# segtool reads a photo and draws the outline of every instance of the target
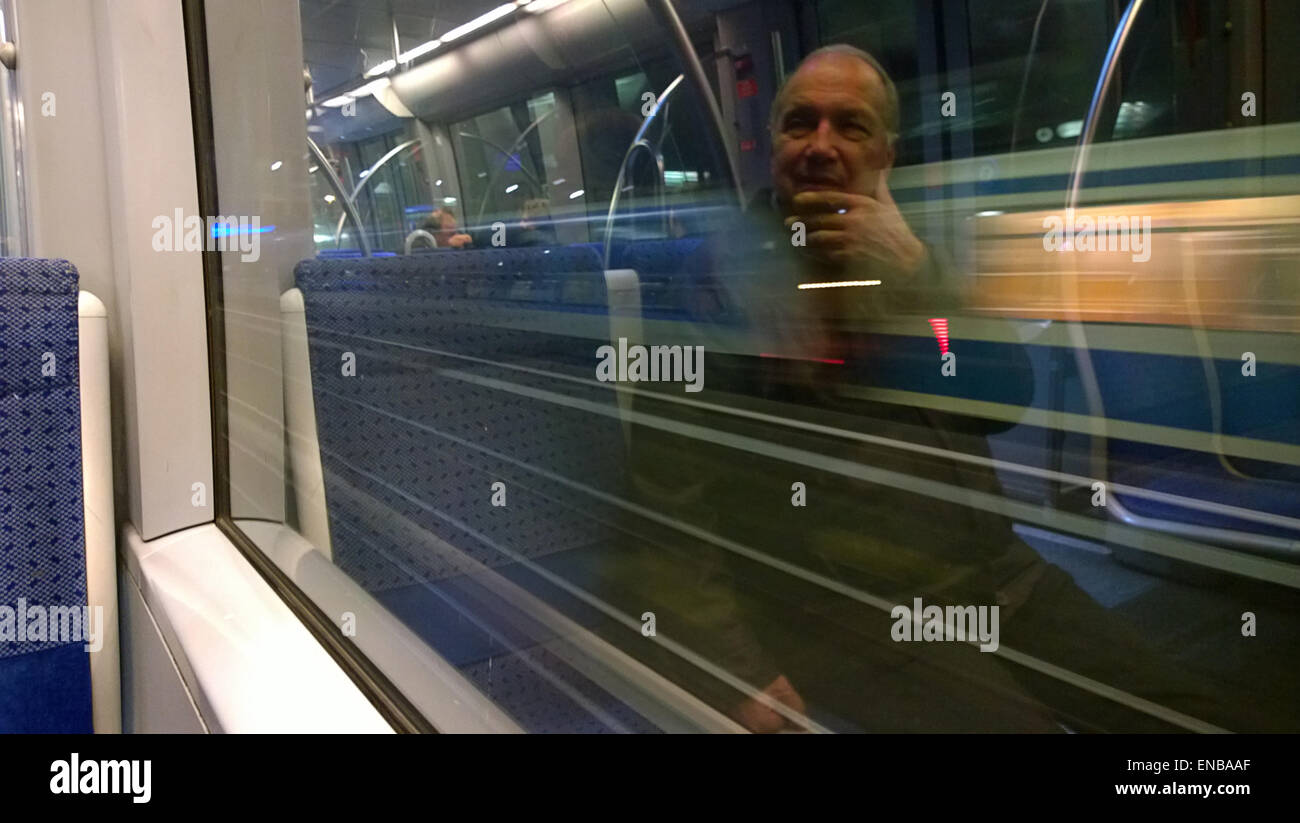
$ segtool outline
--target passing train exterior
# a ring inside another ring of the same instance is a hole
[[[0,732],[1300,732],[1300,193],[1300,6],[1280,0],[210,0],[2,0],[0,43]]]

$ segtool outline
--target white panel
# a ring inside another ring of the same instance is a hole
[[[291,470],[298,528],[302,535],[328,559],[332,559],[332,553],[326,500],[313,397],[304,301],[300,290],[294,288],[285,292],[281,299],[283,356],[285,380],[285,407]]]
[[[609,329],[610,343],[617,347],[619,338],[626,338],[631,344],[645,340],[643,333],[639,276],[634,269],[617,269],[604,272],[609,312]],[[632,399],[630,393],[618,391],[617,398],[625,447],[631,449],[632,425],[631,419]]]
[[[157,625],[144,602],[140,590],[124,567],[119,566],[121,615],[122,691],[122,723],[124,732],[151,734],[206,733],[207,729]]]
[[[116,564],[109,392],[109,361],[107,343],[107,313],[102,302],[89,292],[81,291],[79,297],[79,360],[87,596],[88,606],[103,608],[104,639],[100,649],[90,653],[94,729],[98,733],[117,733],[121,731],[121,697],[119,655]]]
[[[401,688],[435,728],[444,733],[519,733],[522,729],[450,663],[440,656],[380,603],[292,529],[262,521],[240,521],[239,526],[331,618],[341,623],[346,613],[353,617],[356,634],[353,639],[364,653]]]
[[[26,122],[22,162],[26,185],[29,254],[38,257],[69,259],[78,269],[81,288],[94,293],[108,309],[114,439],[123,443],[121,320],[116,308],[102,118],[91,0],[62,0],[56,4],[40,0],[18,0],[17,11],[21,70],[16,72]],[[119,459],[113,470],[120,516],[125,517],[128,503],[125,462]]]
[[[238,733],[391,733],[392,728],[246,559],[215,525],[206,524],[147,542],[129,525],[124,528],[121,544],[130,577],[136,582],[201,713],[211,731]]]
[[[185,47],[180,4],[167,0],[139,0],[127,3],[95,0],[92,6],[98,61],[99,96],[103,110],[108,203],[113,235],[113,278],[122,339],[125,442],[130,517],[145,537],[153,537],[213,519],[212,456],[204,292],[200,252],[154,251],[155,218],[199,217]]]

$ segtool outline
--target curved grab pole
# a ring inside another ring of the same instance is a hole
[[[549,117],[556,113],[556,109],[551,109],[532,121],[526,129],[522,132],[505,153],[507,159],[513,156],[514,152],[522,147],[528,135]],[[475,225],[481,225],[483,213],[485,211],[488,194],[496,183],[505,167],[498,169],[493,170],[489,177],[487,186],[475,219]],[[538,194],[543,194],[541,181],[531,179],[538,190]],[[460,136],[474,136],[460,131]],[[522,162],[519,169],[523,171]]]
[[[360,192],[369,181],[374,178],[376,171],[405,148],[418,143],[419,139],[412,139],[393,148],[379,159],[367,170],[361,176],[349,199],[355,208],[356,199]],[[335,237],[336,249],[340,239],[345,214],[340,216],[340,218],[336,227]]]
[[[1131,0],[1119,21],[1105,57],[1084,123],[1072,165],[1069,191],[1066,204],[1067,216],[1073,220],[1073,211],[1078,203],[1082,180],[1092,141],[1095,135],[1100,110],[1116,72],[1118,57],[1132,29],[1135,20],[1144,0]],[[1091,459],[1094,475],[1104,481],[1108,476],[1107,471],[1105,407],[1091,358],[1085,330],[1078,312],[1077,268],[1061,281],[1071,293],[1067,295],[1067,303],[1075,308],[1075,317],[1067,324],[1090,416],[1093,421]],[[1119,501],[1112,501],[1112,505],[1119,506]]]
[[[495,149],[508,159],[513,154],[509,151],[505,150],[498,144],[482,136],[463,131],[457,133],[458,137],[475,139]],[[533,186],[534,190],[540,193],[543,189],[540,181],[520,163],[519,169]],[[485,192],[475,219],[476,226],[481,221],[491,184],[496,178],[495,173],[489,180],[489,187],[485,188]],[[468,211],[465,215],[468,219]]]
[[[726,162],[739,208],[743,211],[746,205],[742,187],[739,162],[733,142],[729,138],[721,110],[687,32],[676,12],[671,0],[645,0],[648,6],[671,36],[671,47],[683,67],[711,122],[713,135],[722,159]]]
[[[316,160],[318,165],[335,191],[344,211],[344,215],[351,218],[357,231],[357,236],[364,255],[368,257],[372,255],[370,243],[355,207],[345,191],[329,160],[313,139],[309,136],[307,140],[309,148]],[[340,234],[336,231],[335,240],[337,249]]]
[[[432,234],[425,230],[421,229],[415,229],[405,238],[404,247],[404,254],[409,257],[415,241],[419,239],[427,239],[433,248],[438,248],[438,244],[436,239]]]
[[[650,152],[659,169],[661,180],[663,171],[661,157],[645,138],[645,134],[661,110],[666,110],[666,104],[670,96],[683,81],[685,76],[680,73],[665,89],[657,99],[654,106],[645,118],[623,158],[610,200],[605,229],[604,242],[604,268],[608,270],[610,266],[613,225],[614,217],[622,191],[625,178],[631,159],[639,148]]]
[[[361,177],[352,193],[351,199],[355,202],[356,197],[379,169],[391,159],[403,150],[408,147],[419,143],[418,138],[404,142],[393,148],[373,164]]]

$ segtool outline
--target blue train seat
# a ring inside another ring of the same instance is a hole
[[[84,649],[84,637],[66,638],[76,634],[69,608],[81,615],[88,604],[84,526],[78,321],[78,273],[66,260],[0,259],[0,674],[0,732],[93,732],[90,658]]]
[[[537,583],[528,570],[562,563],[565,552],[591,550],[614,538],[613,518],[584,488],[616,493],[622,482],[622,439],[612,391],[593,383],[597,348],[610,342],[604,276],[599,255],[592,248],[534,247],[445,251],[401,257],[302,261],[295,272],[305,314],[309,369],[333,562],[474,679],[493,674],[492,692],[513,715],[540,731],[570,710],[556,707],[568,700],[544,678],[501,691],[509,655],[503,655],[502,638],[515,635],[508,625],[473,625],[454,604],[471,595],[477,576],[492,570],[528,587]],[[493,483],[504,483],[505,506],[493,506]],[[579,686],[574,673],[551,674]]]
[[[1259,457],[1246,459],[1209,450],[1199,450],[1137,442],[1112,435],[1107,440],[1107,472],[1113,483],[1291,518],[1300,518],[1300,476],[1294,466],[1265,459],[1269,442],[1300,446],[1300,434],[1288,418],[1300,404],[1300,367],[1259,362],[1256,376],[1242,376],[1240,361],[1214,360],[1209,374],[1201,357],[1094,350],[1091,357],[1108,418],[1170,427],[1206,434],[1248,438],[1261,444]],[[1190,534],[1213,542],[1285,550],[1300,538],[1300,530],[1285,525],[1248,520],[1193,505],[1157,500],[1117,491],[1116,496],[1132,521],[1153,528]]]
[[[712,244],[709,238],[697,236],[662,240],[646,240],[616,244],[611,255],[611,268],[636,270],[640,283],[642,314],[647,318],[685,318],[693,316],[712,290],[712,276],[715,270]]]

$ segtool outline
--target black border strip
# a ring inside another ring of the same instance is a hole
[[[400,733],[434,733],[438,732],[398,688],[283,571],[260,550],[232,519],[230,501],[229,433],[223,289],[220,251],[206,250],[202,252],[204,276],[212,430],[215,523],[389,723]],[[201,215],[221,214],[219,207],[204,0],[182,0],[199,206]]]

